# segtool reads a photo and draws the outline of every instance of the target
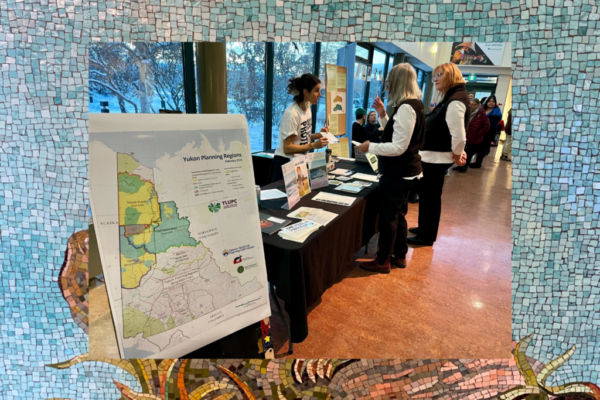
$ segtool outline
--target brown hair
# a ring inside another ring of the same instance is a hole
[[[294,96],[294,101],[299,104],[304,101],[304,97],[303,90],[305,89],[309,92],[318,84],[322,83],[315,75],[311,74],[304,74],[301,76],[290,79],[287,88],[288,93]]]
[[[441,92],[445,94],[449,89],[456,86],[460,84],[464,84],[465,82],[459,69],[456,64],[452,63],[446,63],[438,66],[434,69],[433,73],[434,77],[439,71],[443,74],[442,83],[442,88]]]

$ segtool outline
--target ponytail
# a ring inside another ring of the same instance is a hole
[[[303,74],[302,76],[289,79],[289,83],[287,87],[287,92],[292,95],[295,102],[299,104],[304,101],[304,89],[308,90],[310,93],[316,85],[322,83],[317,77],[312,74]]]

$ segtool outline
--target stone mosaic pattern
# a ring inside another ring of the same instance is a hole
[[[539,360],[555,359],[575,344],[578,350],[548,383],[600,382],[600,257],[599,242],[600,188],[599,137],[597,103],[600,91],[600,14],[595,0],[483,0],[475,3],[463,0],[352,1],[318,0],[291,1],[271,0],[193,2],[181,0],[144,0],[132,2],[107,2],[72,0],[0,0],[0,237],[1,309],[0,392],[5,399],[54,398],[117,399],[122,393],[111,381],[115,379],[135,392],[142,390],[137,379],[109,364],[81,364],[64,371],[43,367],[87,353],[87,335],[76,323],[58,285],[65,245],[72,233],[87,229],[87,72],[85,46],[92,41],[292,40],[347,41],[510,41],[514,50],[513,112],[514,117],[513,150],[513,338],[537,333],[528,354]],[[361,361],[365,379],[383,397],[390,386],[375,369],[375,361]],[[273,392],[265,392],[265,397],[274,398]]]
[[[96,360],[102,363],[115,365],[131,374],[140,384],[143,392],[137,392],[116,381],[115,385],[126,398],[144,398],[153,399],[174,398],[189,399],[220,398],[258,399],[262,398],[311,399],[412,399],[421,398],[444,399],[491,399],[517,385],[525,384],[513,359],[498,360],[419,360],[404,362],[397,360],[281,360]],[[79,363],[90,361],[84,356],[52,367],[57,368],[69,368]],[[531,362],[539,369],[542,365]],[[168,391],[169,397],[163,396]]]
[[[89,235],[87,231],[81,231],[72,235],[68,240],[65,260],[59,274],[59,287],[63,295],[69,306],[72,318],[85,333],[89,333],[89,311],[88,278]]]

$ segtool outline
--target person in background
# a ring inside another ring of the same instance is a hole
[[[483,103],[483,107],[488,117],[490,123],[490,127],[484,138],[485,155],[487,156],[490,152],[491,145],[494,140],[496,136],[498,124],[502,118],[502,113],[499,107],[498,108],[496,97],[492,95],[492,96],[487,97],[485,103]]]
[[[468,95],[468,97],[470,101],[474,99],[475,98],[475,94],[473,92],[469,92]]]
[[[377,113],[374,111],[370,111],[367,117],[367,120],[365,124],[365,130],[370,134],[369,141],[378,143],[380,141],[371,140],[371,137],[375,139],[379,137],[382,133],[383,129],[377,121]]]
[[[470,102],[470,122],[466,133],[467,143],[465,152],[467,156],[466,164],[463,166],[457,166],[454,169],[462,173],[466,172],[471,165],[472,156],[477,155],[477,162],[471,166],[474,168],[481,168],[481,161],[484,155],[482,143],[485,135],[489,129],[489,120],[478,99],[472,99]]]
[[[484,98],[480,99],[480,103],[483,104],[484,104],[486,99],[488,98],[486,97],[482,97]]]
[[[379,132],[375,133],[372,133],[366,130],[364,126],[367,118],[367,111],[363,108],[359,108],[355,111],[355,115],[356,121],[352,125],[352,140],[361,143],[368,141],[377,143],[380,142],[380,136]],[[352,146],[352,157],[355,158],[354,146]]]
[[[446,63],[436,67],[433,72],[435,88],[443,93],[443,98],[431,113],[427,115],[423,148],[420,152],[423,171],[423,178],[418,180],[417,189],[419,196],[419,206],[418,227],[408,230],[417,236],[406,239],[409,244],[423,246],[432,246],[437,238],[441,214],[442,193],[446,171],[455,163],[459,166],[466,165],[466,154],[464,150],[466,142],[466,132],[469,121],[469,102],[465,82],[460,71],[454,63]]]
[[[320,80],[315,76],[311,74],[305,74],[300,77],[296,77],[289,80],[289,84],[286,91],[293,96],[294,102],[285,110],[280,124],[279,133],[279,145],[276,150],[271,169],[271,183],[283,179],[282,166],[287,163],[295,156],[305,154],[311,150],[325,147],[327,144],[327,139],[322,137],[321,133],[311,134],[312,128],[312,117],[310,105],[316,105],[321,95],[321,87]],[[328,128],[322,128],[321,132],[328,132]]]
[[[372,272],[389,273],[392,265],[402,268],[406,268],[406,255],[408,251],[406,214],[408,210],[408,197],[417,180],[423,175],[419,152],[424,140],[425,119],[421,93],[417,83],[417,75],[413,67],[406,62],[393,67],[389,74],[388,83],[389,96],[388,104],[393,111],[388,118],[382,101],[378,96],[374,102],[374,107],[379,115],[381,125],[385,127],[379,144],[367,141],[356,147],[363,153],[368,152],[378,156],[379,170],[382,176],[379,181],[379,250],[375,259],[361,263],[361,268]]]
[[[508,114],[506,123],[505,128],[506,137],[502,153],[501,160],[510,162],[512,158],[511,154],[512,148],[512,108]]]
[[[505,127],[504,121],[502,120],[500,120],[497,127],[496,134],[493,141],[491,145],[494,146],[498,146],[499,141],[501,136],[502,131],[504,131]]]

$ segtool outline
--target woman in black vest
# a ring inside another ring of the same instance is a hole
[[[408,195],[422,171],[419,152],[423,142],[425,121],[423,104],[421,100],[421,92],[417,84],[417,74],[411,65],[406,63],[397,65],[390,71],[387,83],[389,94],[388,104],[394,110],[388,120],[383,102],[377,96],[373,105],[380,117],[380,125],[385,127],[381,137],[381,143],[371,143],[367,141],[356,147],[364,153],[368,152],[378,156],[379,171],[382,175],[379,181],[379,250],[376,258],[368,262],[361,263],[361,268],[372,272],[389,273],[391,268],[390,263],[400,268],[406,267],[406,256],[408,249],[406,241],[407,235],[407,223],[405,217],[408,210]]]
[[[432,246],[437,237],[441,213],[442,192],[446,171],[455,163],[459,166],[464,166],[466,162],[466,154],[464,150],[466,142],[466,132],[469,121],[469,101],[464,80],[460,71],[454,63],[446,63],[435,68],[433,73],[435,86],[443,95],[443,99],[426,118],[424,144],[420,152],[424,177],[418,181],[419,207],[418,228],[411,228],[408,232],[417,233],[415,237],[408,238],[407,242],[412,245],[425,246]]]

